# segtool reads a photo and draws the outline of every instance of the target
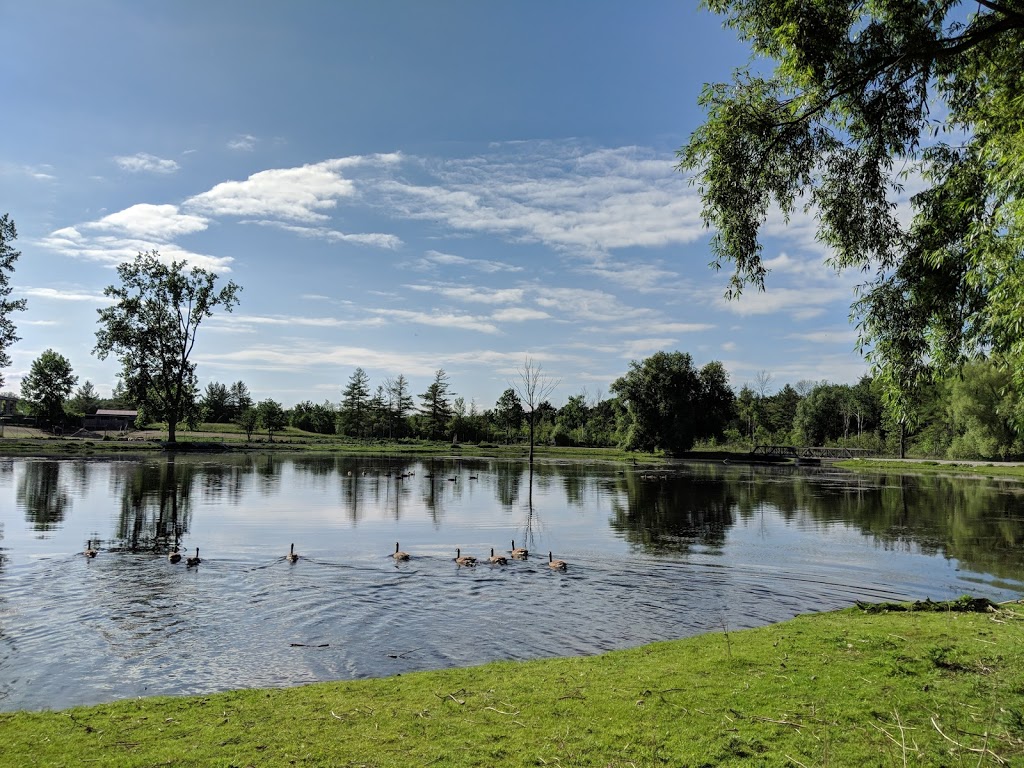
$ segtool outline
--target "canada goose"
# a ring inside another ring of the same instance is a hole
[[[91,538],[87,543],[87,545],[83,553],[87,558],[94,558],[98,554],[97,550],[93,549],[92,544]]]
[[[178,563],[183,558],[177,546],[176,545],[168,555],[168,559],[170,563]]]
[[[490,564],[503,565],[507,565],[507,560],[504,556],[500,555],[495,555],[494,549],[492,547],[489,559]]]
[[[511,555],[513,559],[518,559],[523,560],[528,559],[528,550],[524,548],[516,548],[514,540],[512,540],[512,544]]]
[[[471,567],[477,565],[477,559],[472,556],[461,556],[461,550],[457,548],[457,557],[453,560],[460,566]]]
[[[299,556],[294,550],[294,543],[292,543],[290,548],[290,552],[286,555],[286,559],[292,563],[296,562],[299,558]]]
[[[400,551],[398,542],[396,542],[395,553],[394,551],[393,558],[397,561],[402,561],[410,559],[410,555],[406,552]]]
[[[548,565],[550,569],[557,570],[563,570],[563,571],[567,569],[567,564],[565,561],[558,559],[553,559],[552,552],[549,551],[549,561]]]
[[[187,567],[192,567],[196,566],[202,562],[199,556],[199,549],[197,546],[196,551],[196,555],[193,557],[189,555],[186,559],[186,563]]]

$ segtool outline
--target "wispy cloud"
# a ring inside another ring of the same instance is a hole
[[[560,311],[566,314],[580,319],[608,323],[620,322],[632,318],[655,317],[653,310],[645,308],[634,308],[624,305],[612,294],[599,290],[542,286],[535,287],[537,296],[536,303],[547,309]]]
[[[517,303],[523,300],[525,293],[524,289],[518,288],[494,289],[477,286],[455,286],[444,284],[410,284],[405,287],[417,292],[429,292],[438,294],[447,298],[469,303],[496,304],[502,304]]]
[[[435,251],[428,251],[422,258],[413,263],[414,267],[421,269],[433,269],[439,266],[446,266],[461,267],[487,273],[510,272],[521,272],[524,268],[499,261],[468,258],[452,254]]]
[[[439,312],[431,313],[408,310],[390,309],[370,309],[369,311],[377,315],[394,319],[398,321],[428,326],[459,329],[491,334],[497,334],[501,331],[486,318],[470,315],[445,312]]]
[[[122,170],[134,173],[145,172],[164,174],[174,173],[180,169],[180,165],[174,160],[162,158],[143,152],[133,155],[113,157],[114,161]]]
[[[254,150],[257,143],[259,141],[257,137],[246,134],[242,134],[227,142],[227,147],[232,150],[237,151],[243,151],[250,152]]]
[[[858,337],[858,333],[855,328],[847,327],[824,329],[802,333],[796,333],[790,334],[785,338],[795,339],[822,344],[841,344],[852,347],[856,342]]]
[[[107,235],[88,235],[81,232],[75,227],[64,227],[39,240],[41,246],[53,251],[70,257],[114,266],[133,259],[141,252],[158,251],[161,259],[166,262],[185,260],[192,265],[218,272],[229,272],[234,259],[227,257],[218,257],[193,252],[162,240],[138,237]]]
[[[105,304],[110,301],[102,293],[88,292],[77,290],[64,290],[53,288],[42,288],[26,287],[19,290],[18,294],[29,298],[62,301],[85,302]]]
[[[544,311],[523,307],[513,307],[497,310],[491,315],[492,319],[499,322],[522,322],[534,320],[541,320],[550,319],[551,315]]]
[[[575,143],[507,146],[502,152],[439,164],[424,160],[421,166],[435,177],[433,182],[417,183],[396,178],[379,184],[383,204],[398,215],[416,219],[444,220],[452,229],[497,234],[511,238],[544,243],[556,249],[596,255],[620,248],[660,246],[691,242],[705,235],[697,194],[674,168],[673,158],[635,147],[582,152]]]
[[[806,319],[820,315],[828,304],[839,301],[849,301],[850,293],[844,286],[824,287],[809,286],[804,288],[773,287],[765,291],[747,290],[738,298],[731,300],[719,297],[717,301],[718,307],[740,316],[788,313],[796,319]]]
[[[242,222],[273,227],[305,237],[324,240],[330,242],[352,243],[394,250],[402,246],[402,241],[398,236],[380,233],[345,233],[325,227],[314,227],[288,224],[280,221],[264,220],[249,220]]]

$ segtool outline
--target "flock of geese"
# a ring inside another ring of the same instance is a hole
[[[454,562],[461,567],[473,567],[478,564],[478,560],[475,556],[461,554],[461,549],[457,547]],[[529,556],[529,551],[521,547],[517,547],[512,539],[510,554],[512,559],[519,560],[527,560]],[[566,571],[568,567],[567,561],[553,558],[553,553],[549,550],[548,567],[553,570]],[[486,561],[492,565],[508,565],[508,559],[504,555],[496,554],[493,546]],[[410,553],[401,550],[397,541],[394,553],[390,556],[396,561],[407,561],[411,559]],[[184,558],[178,546],[174,546],[168,556],[169,562],[177,564]],[[197,546],[195,556],[184,557],[187,567],[196,567],[202,562],[199,555],[199,549]],[[93,547],[93,542],[90,538],[82,555],[88,558],[95,558],[99,552]],[[295,546],[293,542],[284,558],[291,563],[297,562],[300,556],[295,550]]]

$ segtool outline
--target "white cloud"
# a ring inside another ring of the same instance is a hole
[[[472,269],[486,273],[509,272],[517,272],[524,271],[521,267],[494,260],[473,259],[436,251],[428,251],[422,259],[414,264],[420,268],[429,269],[439,266],[457,266]]]
[[[97,221],[82,226],[89,229],[117,231],[132,237],[152,239],[162,242],[167,242],[181,236],[205,230],[208,226],[208,220],[199,216],[179,213],[178,208],[171,204],[155,205],[142,203],[134,205],[118,212],[108,215]]]
[[[519,303],[523,300],[525,291],[519,288],[501,289],[493,289],[476,286],[461,286],[421,284],[411,284],[404,286],[418,292],[433,292],[448,298],[470,303],[499,304]]]
[[[442,220],[456,230],[492,233],[580,253],[599,254],[625,247],[652,247],[691,242],[705,236],[697,193],[675,169],[673,158],[632,147],[581,153],[576,145],[527,144],[515,156],[494,155],[447,161],[432,170],[437,183],[418,184],[397,179],[380,183],[381,203],[399,215],[417,219]]]
[[[123,170],[135,173],[140,172],[148,172],[164,174],[175,173],[181,167],[176,161],[169,159],[163,159],[147,153],[141,152],[134,155],[126,156],[117,156],[113,158],[115,163]]]
[[[855,328],[847,327],[826,329],[802,333],[789,334],[786,338],[802,340],[815,343],[830,344],[843,344],[851,347],[857,342],[858,334]]]
[[[737,348],[737,344],[733,341],[729,341],[722,344],[721,349],[725,351],[733,351]]]
[[[475,331],[490,334],[497,334],[501,331],[485,318],[469,315],[440,312],[430,313],[407,310],[389,309],[370,309],[369,311],[377,315],[415,324]]]
[[[242,223],[251,223],[263,226],[269,226],[294,233],[304,237],[326,240],[330,242],[344,242],[377,247],[394,250],[402,246],[402,240],[395,235],[379,233],[344,233],[324,227],[315,227],[292,225],[277,221],[267,220],[249,220]]]
[[[75,227],[64,227],[39,240],[41,246],[70,257],[114,266],[133,259],[141,252],[158,251],[161,259],[167,263],[185,260],[191,265],[221,273],[231,271],[232,257],[218,257],[189,251],[174,244],[141,237],[136,238],[101,235],[95,236],[84,235]]]
[[[254,150],[259,138],[251,135],[245,134],[237,137],[227,142],[227,147],[232,150],[237,151],[246,151],[250,152]]]
[[[620,333],[696,333],[714,329],[716,325],[704,323],[689,323],[657,321],[625,325],[617,325],[606,329],[602,328],[600,332],[607,332],[612,331]]]
[[[291,315],[242,315],[234,313],[217,316],[217,323],[222,325],[246,327],[251,326],[313,327],[317,328],[362,327],[377,327],[387,324],[382,318],[365,318],[357,320],[347,320],[330,317],[310,317]]]
[[[548,309],[556,309],[581,319],[613,323],[632,318],[654,317],[653,311],[645,308],[631,308],[622,304],[615,296],[604,291],[586,289],[539,286],[536,289],[537,296],[536,303]]]
[[[548,319],[552,316],[542,311],[529,308],[519,307],[501,309],[495,312],[491,316],[493,320],[500,322],[521,322],[533,320],[539,320]]]
[[[244,370],[279,371],[289,373],[299,370],[310,370],[318,368],[336,368],[349,369],[357,367],[401,373],[407,376],[431,376],[438,368],[438,356],[429,354],[413,355],[362,347],[330,346],[315,342],[299,342],[286,345],[257,345],[212,356],[195,358],[204,366]]]
[[[843,287],[819,287],[809,286],[805,288],[793,288],[773,287],[763,291],[748,289],[739,298],[731,300],[720,297],[717,301],[718,307],[742,316],[771,314],[783,312],[791,313],[796,319],[806,319],[822,314],[825,306],[836,301],[849,300],[850,292]]]
[[[27,287],[18,291],[19,294],[30,298],[61,301],[68,301],[102,303],[108,303],[109,299],[101,293],[92,293],[75,290],[61,290],[53,288],[39,288]]]
[[[631,360],[636,360],[643,359],[658,351],[666,351],[675,350],[676,340],[672,338],[646,338],[627,341],[621,351],[621,357]]]
[[[341,176],[336,170],[345,166],[343,161],[330,160],[295,168],[271,169],[252,174],[247,180],[222,182],[209,190],[189,198],[184,204],[187,209],[214,216],[239,216],[278,217],[297,221],[314,222],[326,220],[328,216],[322,212],[335,208],[338,199],[354,196],[355,190],[353,182]]]

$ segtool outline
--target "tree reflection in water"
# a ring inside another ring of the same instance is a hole
[[[188,531],[190,523],[194,481],[198,472],[205,473],[209,467],[188,462],[179,463],[173,455],[161,462],[147,462],[134,465],[129,474],[120,478],[121,503],[115,535],[121,546],[132,552],[147,550],[165,552],[177,544],[183,534]]]
[[[52,530],[63,522],[72,505],[72,498],[61,479],[63,463],[54,461],[26,461],[17,488],[17,503],[24,508],[27,520],[35,530],[42,533]]]
[[[719,548],[736,520],[749,520],[771,509],[789,523],[853,526],[893,550],[916,549],[925,554],[943,553],[975,571],[1011,579],[1024,577],[1024,488],[1019,481],[994,481],[942,475],[859,475],[827,469],[771,468],[692,464],[648,474],[629,473],[619,482],[620,499],[614,502],[611,525],[629,541],[653,554],[686,551],[696,545]]]

